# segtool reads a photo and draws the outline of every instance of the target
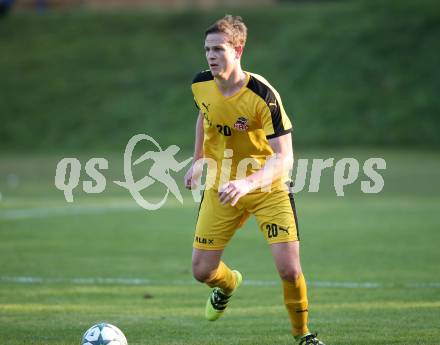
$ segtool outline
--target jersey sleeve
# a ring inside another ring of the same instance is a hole
[[[200,83],[203,83],[207,81],[213,80],[213,76],[209,70],[206,70],[199,73],[193,78],[191,88],[193,95],[195,105],[198,110],[200,110],[200,104],[198,100],[198,94],[197,89],[199,89],[199,88],[195,86]]]
[[[261,120],[262,127],[266,135],[266,139],[270,139],[292,132],[292,125],[290,120],[285,111],[281,101],[279,97],[274,92],[268,97],[266,98],[264,104],[262,104],[260,112]]]
[[[200,108],[197,98],[197,93],[195,89],[194,88],[194,84],[192,84],[191,87],[191,92],[192,90],[194,104],[198,111],[200,110]]]
[[[278,137],[291,132],[292,130],[292,125],[285,111],[280,97],[277,91],[262,77],[252,73],[247,86],[258,97],[256,113],[259,118],[261,126],[265,133],[267,139]]]
[[[195,106],[199,111],[200,109],[200,108],[194,95],[194,102]]]

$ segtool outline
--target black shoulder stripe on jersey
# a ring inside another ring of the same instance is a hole
[[[250,76],[249,83],[248,81],[247,87],[263,99],[268,107],[271,113],[272,123],[274,131],[274,134],[269,137],[277,137],[284,134],[285,130],[282,121],[281,110],[275,95],[273,91],[269,87],[259,80],[254,77],[255,76]]]
[[[210,71],[211,70],[207,70],[199,73],[195,76],[192,82],[194,85],[194,83],[203,82],[207,81],[212,80],[214,79]]]

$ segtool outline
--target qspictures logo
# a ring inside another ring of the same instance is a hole
[[[170,192],[174,195],[179,202],[183,204],[183,199],[178,186],[175,180],[170,173],[171,171],[178,172],[185,167],[192,159],[191,157],[179,163],[174,156],[181,150],[178,146],[172,145],[164,150],[162,148],[156,140],[146,134],[137,134],[130,139],[126,146],[124,154],[124,173],[125,181],[113,181],[115,184],[127,189],[138,205],[147,210],[155,210],[164,205]],[[55,179],[55,185],[59,190],[63,191],[67,202],[73,202],[73,190],[78,187],[81,170],[81,162],[76,158],[64,158],[57,165]],[[85,173],[95,181],[83,181],[83,190],[87,193],[91,193],[95,194],[103,192],[106,186],[106,179],[100,170],[107,170],[109,166],[108,160],[104,158],[93,158],[88,160],[85,166]],[[166,186],[166,191],[164,196],[160,200],[155,202],[146,200],[141,194],[141,192],[157,182]],[[147,160],[152,160],[153,163],[147,175],[135,182],[133,175],[132,167],[137,165]],[[132,160],[133,152],[137,144],[144,140],[150,142],[156,147],[157,151],[148,151],[133,162]]]
[[[174,156],[181,150],[177,145],[170,145],[164,150],[155,139],[146,134],[137,134],[130,139],[125,148],[123,163],[124,181],[111,181],[117,185],[126,189],[139,206],[147,210],[156,210],[164,205],[171,193],[182,205],[184,201],[179,186],[172,174],[181,171],[193,160],[191,156],[180,162]],[[310,177],[308,187],[308,192],[319,192],[322,171],[334,167],[333,178],[333,184],[336,195],[340,197],[345,195],[344,188],[361,179],[361,192],[368,194],[379,194],[383,189],[385,182],[379,171],[386,169],[386,162],[382,157],[367,158],[363,163],[354,158],[343,158],[337,161],[333,158],[321,159],[299,159],[296,163],[296,174],[292,177],[294,170],[289,166],[285,168],[289,173],[288,179],[293,182],[288,190],[294,193],[299,193],[305,189],[308,174]],[[203,158],[193,163],[195,167],[202,169],[206,166],[208,172],[202,185],[202,175],[194,183],[194,187],[191,191],[195,202],[200,202],[202,191],[213,188],[217,174],[217,167],[221,166],[220,177],[220,185],[229,181],[233,151],[226,148],[221,165],[211,158]],[[74,157],[64,158],[58,162],[55,175],[55,187],[64,193],[65,200],[70,203],[74,202],[73,191],[79,187],[82,167],[80,160]],[[98,194],[104,192],[108,181],[102,172],[109,169],[109,163],[107,159],[94,157],[86,162],[84,168],[86,174],[91,180],[82,181],[82,190],[89,194]],[[273,174],[271,170],[278,158],[274,155],[268,157],[263,168],[268,182],[260,191],[270,192],[272,178]],[[141,192],[148,189],[155,184],[160,184],[165,187],[165,193],[157,200],[148,200]],[[147,174],[136,181],[133,175],[133,167],[148,160],[152,162]],[[248,166],[257,163],[251,158],[245,158],[237,164],[236,178],[245,177]],[[135,146],[142,141],[146,141],[154,146],[154,150],[149,150],[133,161]],[[284,164],[283,160],[277,163]]]

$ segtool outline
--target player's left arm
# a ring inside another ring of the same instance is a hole
[[[271,184],[276,180],[286,175],[292,167],[293,163],[293,154],[291,133],[285,134],[268,140],[274,154],[266,160],[266,162],[261,169],[243,179],[230,181],[219,188],[219,195],[220,201],[224,204],[231,202],[231,206],[235,206],[239,199],[251,191],[259,188],[263,188]]]

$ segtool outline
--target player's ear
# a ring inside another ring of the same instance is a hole
[[[239,59],[241,56],[243,52],[243,48],[245,48],[241,45],[237,46],[233,49],[235,49],[235,55],[236,59]]]

